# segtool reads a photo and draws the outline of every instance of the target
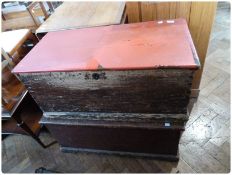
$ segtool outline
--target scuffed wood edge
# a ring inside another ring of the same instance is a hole
[[[160,114],[132,113],[113,113],[95,112],[44,112],[44,117],[53,119],[54,118],[64,117],[67,119],[73,119],[92,120],[99,120],[118,121],[137,121],[135,120],[142,121],[150,121],[158,119],[173,119],[188,120],[188,116],[185,114]]]
[[[136,114],[116,113],[110,114],[104,113],[84,113],[78,112],[70,114],[66,113],[62,113],[59,116],[59,112],[54,113],[50,112],[45,112],[43,117],[40,122],[41,124],[56,125],[67,125],[88,126],[92,126],[115,127],[124,127],[143,128],[152,129],[156,128],[165,129],[177,129],[184,130],[184,127],[187,120],[187,115],[181,114],[173,114],[169,115],[157,114]],[[166,123],[170,124],[170,126],[165,126],[165,122]],[[120,114],[120,118],[117,117]],[[117,116],[113,117],[115,115]]]
[[[69,153],[87,152],[89,153],[106,154],[113,154],[121,156],[130,156],[147,157],[154,158],[162,160],[174,161],[178,161],[179,159],[179,152],[177,155],[165,154],[157,154],[141,153],[121,151],[115,151],[103,150],[93,149],[79,148],[67,147],[61,146],[60,149],[62,152]]]

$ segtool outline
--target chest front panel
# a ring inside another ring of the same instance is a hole
[[[20,74],[20,78],[24,83],[28,87],[29,91],[41,107],[46,112],[107,112],[146,113],[186,113],[186,107],[188,103],[193,73],[193,71],[188,69],[155,69],[151,70],[139,70],[117,71],[91,71],[69,72],[32,73],[26,73]]]

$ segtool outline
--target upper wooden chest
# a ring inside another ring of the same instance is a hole
[[[53,32],[47,34],[16,67],[12,72],[17,73],[44,112],[104,112],[137,113],[162,113],[175,114],[186,113],[189,99],[193,74],[195,70],[199,68],[199,61],[185,20],[181,19],[176,20],[154,21],[140,23],[119,25]]]

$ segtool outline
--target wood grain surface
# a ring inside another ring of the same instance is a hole
[[[154,129],[160,128],[163,129],[183,129],[189,115],[183,114],[154,114],[132,113],[106,113],[74,112],[49,112],[45,112],[43,117],[40,123],[43,124],[48,125],[52,124],[56,125],[83,126],[96,126],[112,128],[119,127],[141,128]]]
[[[181,129],[151,129],[144,127],[144,128],[122,127],[111,127],[85,126],[71,125],[47,124],[48,129],[51,131],[54,136],[62,146],[67,147],[101,150],[116,151],[130,152],[139,153],[145,153],[156,154],[169,155],[177,156],[179,139],[180,139]]]
[[[63,4],[59,6],[51,16],[36,30],[36,33],[46,33],[51,31],[55,31],[71,29],[83,28],[97,26],[117,24],[120,24],[123,14],[125,6],[125,2],[64,2]]]
[[[20,78],[29,90],[30,93],[45,112],[127,112],[152,113],[187,114],[187,106],[189,102],[191,83],[194,70],[188,69],[155,69],[151,70],[142,70],[120,71],[94,71],[66,72],[34,73],[26,73],[20,74]]]
[[[192,2],[191,9],[189,24],[189,27],[193,41],[196,47],[197,52],[199,57],[202,68],[201,70],[198,70],[194,76],[193,83],[193,87],[191,88],[195,89],[199,88],[201,78],[203,70],[208,47],[208,43],[210,38],[211,31],[214,19],[215,11],[217,6],[216,2]],[[199,12],[200,9],[200,14]],[[203,27],[198,27],[201,26]]]

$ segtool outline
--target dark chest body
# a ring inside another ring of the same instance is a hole
[[[44,116],[41,122],[46,125],[59,142],[64,150],[85,150],[92,151],[100,150],[104,152],[148,154],[165,156],[170,155],[174,157],[177,155],[178,144],[181,132],[184,128],[184,124],[188,118],[187,112],[193,75],[195,70],[199,67],[198,60],[186,23],[182,20],[175,20],[173,25],[166,22],[162,24],[151,22],[137,24],[103,27],[51,33],[47,34],[37,46],[14,70],[19,76],[43,111]],[[58,38],[60,43],[55,42]]]

